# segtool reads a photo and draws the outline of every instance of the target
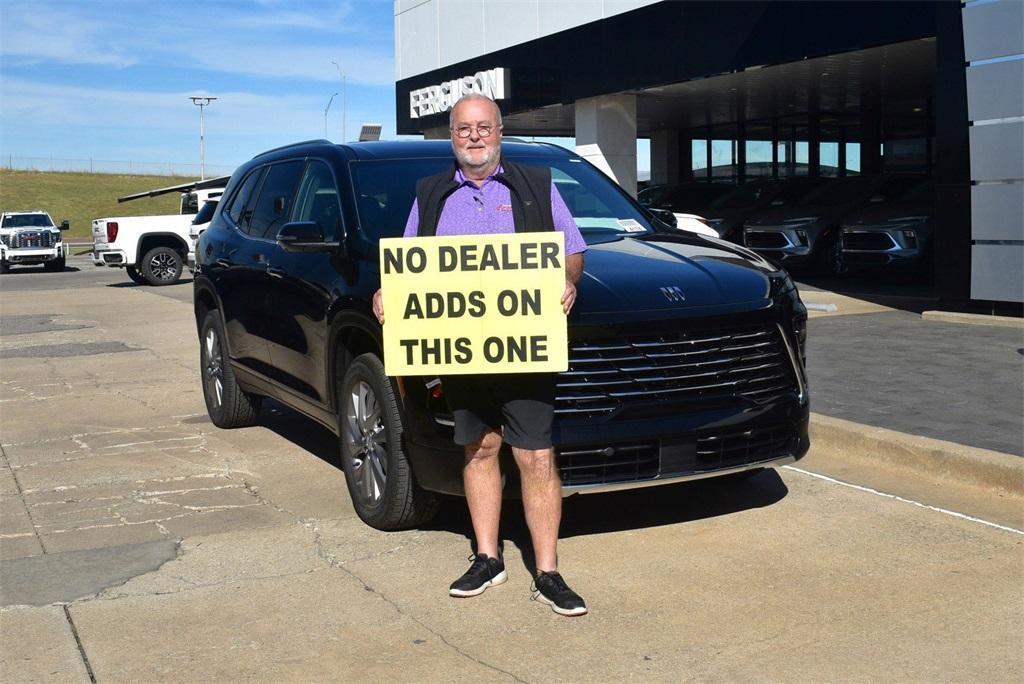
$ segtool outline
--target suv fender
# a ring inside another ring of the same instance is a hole
[[[336,390],[338,383],[344,375],[350,362],[362,353],[374,353],[383,363],[383,345],[382,328],[370,312],[343,310],[345,303],[339,303],[332,321],[329,339],[330,397],[332,410],[337,411],[339,406]]]
[[[201,281],[194,284],[194,313],[198,332],[201,328],[207,313],[211,310],[216,309],[221,318],[222,325],[224,325],[223,310],[220,299],[214,288],[207,283]],[[230,341],[225,339],[224,345],[229,347]]]

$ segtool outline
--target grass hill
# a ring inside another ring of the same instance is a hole
[[[64,219],[69,220],[71,228],[66,237],[91,240],[91,221],[96,218],[115,216],[177,214],[180,208],[180,194],[173,193],[154,198],[139,199],[119,204],[116,197],[144,191],[189,182],[192,178],[177,176],[154,176],[69,172],[44,172],[0,169],[0,210],[16,211],[25,210],[45,210],[58,225]]]

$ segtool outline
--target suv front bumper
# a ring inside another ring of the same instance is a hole
[[[756,417],[745,414],[726,417],[719,412],[691,414],[679,420],[653,419],[615,422],[615,442],[604,441],[582,426],[560,425],[556,418],[554,439],[557,465],[563,482],[561,489],[563,496],[640,488],[713,477],[794,462],[803,457],[809,449],[809,405],[793,396],[792,400],[761,408]],[[462,449],[449,440],[435,438],[421,441],[423,424],[406,431],[408,456],[421,488],[451,495],[464,496],[462,473],[464,458]],[[506,497],[518,497],[518,470],[508,445],[503,445],[500,455]],[[408,411],[407,418],[416,420],[418,411]]]
[[[804,227],[770,227],[745,227],[743,235],[743,244],[748,248],[778,263],[797,264],[809,259],[813,246]],[[798,233],[804,233],[803,237]]]
[[[919,261],[922,253],[919,244],[919,235],[905,226],[887,226],[843,228],[842,233],[844,258],[849,265],[879,266],[911,264]],[[912,244],[904,233],[911,232],[914,236]]]

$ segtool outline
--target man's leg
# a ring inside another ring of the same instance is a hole
[[[557,570],[557,544],[560,522],[562,501],[559,475],[555,463],[553,448],[534,450],[513,448],[513,453],[519,469],[522,485],[522,492],[525,515],[532,539],[538,572],[548,572]]]
[[[501,436],[497,431],[489,430],[477,441],[465,446],[464,485],[466,496],[474,531],[478,554],[484,554],[491,558],[498,558],[498,536],[501,504],[502,502],[501,479],[498,455],[502,441]]]

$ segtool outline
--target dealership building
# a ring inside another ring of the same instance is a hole
[[[928,1],[798,1],[502,0],[397,0],[395,4],[397,133],[447,138],[449,107],[466,91],[484,92],[500,103],[506,136],[574,137],[577,151],[634,194],[637,186],[637,139],[649,139],[652,184],[720,178],[739,183],[757,177],[929,174],[936,184],[935,229],[936,295],[950,303],[1019,305],[1024,299],[1024,7],[1022,0]]]

